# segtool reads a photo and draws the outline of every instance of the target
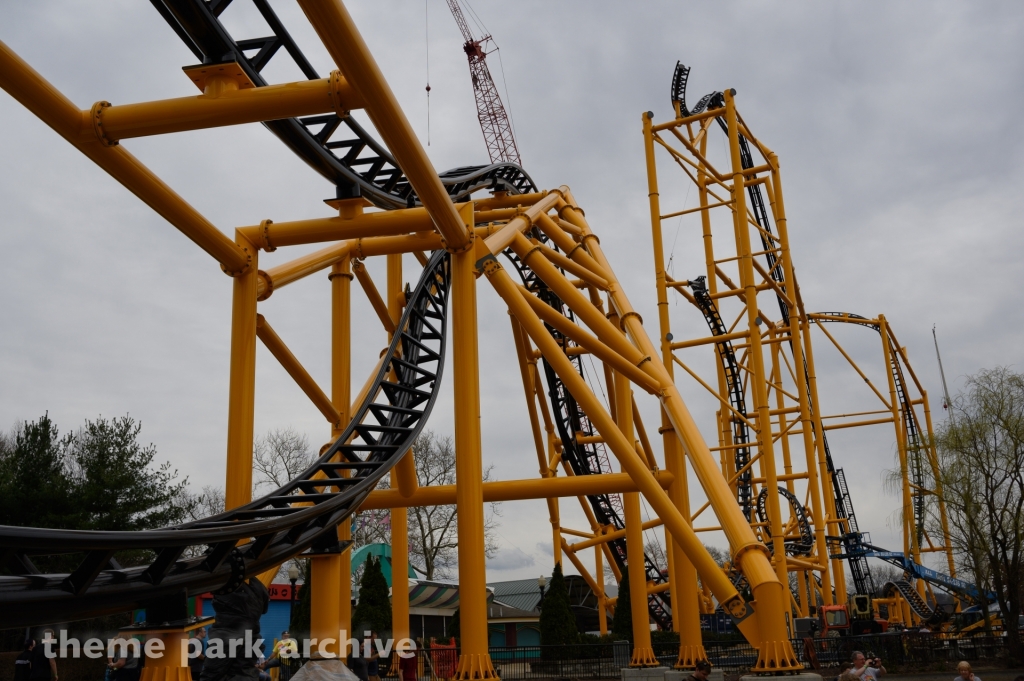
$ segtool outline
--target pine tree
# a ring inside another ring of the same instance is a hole
[[[451,622],[448,629],[448,633],[451,638],[459,639],[461,635],[460,632],[460,608],[455,609]]]
[[[300,560],[303,577],[303,584],[296,586],[299,589],[292,613],[289,625],[291,635],[296,638],[304,638],[308,636],[311,629],[311,613],[312,593],[311,560]],[[276,636],[278,632],[271,632]]]
[[[387,582],[383,574],[379,560],[371,556],[366,562],[360,585],[358,604],[353,614],[353,634],[357,639],[367,630],[376,631],[381,638],[386,638],[392,627],[392,615]]]
[[[633,626],[630,599],[628,567],[623,567],[618,588],[618,592],[612,624],[612,633],[615,640],[627,640],[633,642]]]
[[[565,645],[579,643],[579,634],[575,616],[571,608],[567,585],[560,563],[556,563],[548,588],[543,599],[540,618],[540,641],[542,646],[555,645]]]

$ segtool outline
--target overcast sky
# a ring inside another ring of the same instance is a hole
[[[887,315],[941,417],[941,387],[930,330],[936,324],[951,391],[962,387],[964,376],[999,364],[1021,369],[1022,222],[1019,201],[1024,180],[1019,115],[1024,99],[1024,9],[1019,3],[751,2],[718,3],[477,2],[472,7],[502,48],[488,60],[514,120],[524,165],[541,187],[570,186],[653,337],[657,326],[640,114],[651,109],[657,121],[670,119],[669,84],[676,59],[691,65],[690,102],[713,90],[736,88],[738,107],[754,133],[780,157],[795,268],[808,309]],[[231,282],[210,258],[4,93],[0,95],[0,205],[3,209],[0,252],[0,425],[48,413],[65,432],[92,418],[130,414],[143,422],[143,436],[194,485],[223,484]],[[196,94],[179,69],[196,61],[148,2],[7,2],[0,2],[0,38],[84,110],[101,98],[116,104]],[[123,143],[226,234],[241,225],[329,215],[333,189],[258,124]],[[429,152],[437,170],[486,161],[460,36],[444,1],[350,2],[350,10],[418,134],[427,140],[426,83],[431,83]],[[506,310],[484,282],[479,295],[484,458],[501,480],[538,474]],[[891,425],[836,432],[830,440],[837,465],[846,467],[861,525],[879,543],[899,549],[897,498],[882,490],[883,471],[893,466],[895,442]],[[322,273],[279,291],[259,308],[322,386],[329,386],[329,285]],[[550,533],[543,501],[503,504],[497,556],[488,564],[490,581],[550,573]],[[321,416],[261,345],[258,360],[256,430],[296,427],[318,447],[330,433]],[[861,381],[820,334],[814,337],[823,411],[835,413],[879,408]],[[387,339],[364,299],[355,294],[354,384],[356,390]],[[703,271],[699,226],[686,220],[664,226],[677,277],[689,278]],[[830,329],[882,390],[886,384],[877,335],[865,329]],[[294,1],[276,0],[274,7],[321,75],[335,68]],[[695,206],[695,198],[663,155],[660,168],[665,209]],[[246,0],[237,0],[222,17],[237,38],[265,35]],[[706,436],[714,438],[713,405],[694,382],[679,384]],[[671,311],[677,338],[707,334],[701,316],[683,301]],[[453,431],[450,381],[428,426],[443,434]],[[264,73],[274,83],[300,78],[281,56]],[[263,268],[287,261],[310,248],[261,254]],[[574,500],[562,504],[565,525],[586,526]],[[647,398],[641,405],[651,432],[656,430],[656,403]],[[407,279],[416,280],[415,260],[406,259]],[[695,507],[704,501],[697,484],[690,484]],[[711,369],[710,358],[693,355],[695,365]],[[381,287],[381,266],[370,263]]]

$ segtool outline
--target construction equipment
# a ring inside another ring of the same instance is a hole
[[[488,51],[489,45],[494,46],[493,37],[489,34],[476,38],[470,29],[458,0],[446,0],[464,39],[463,49],[468,59],[478,118],[491,163],[510,163],[521,166],[521,161],[510,119],[503,104],[487,64],[487,55],[497,50],[496,46]]]

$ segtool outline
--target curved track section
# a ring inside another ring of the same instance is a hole
[[[337,198],[362,196],[381,208],[390,209],[411,207],[418,204],[414,191],[388,150],[350,115],[343,118],[333,114],[269,121],[263,124],[277,136],[299,157],[326,179],[336,185]],[[151,0],[153,5],[198,59],[205,64],[237,62],[257,88],[268,83],[261,73],[282,49],[306,78],[313,80],[321,78],[303,54],[266,0],[250,0],[269,28],[270,35],[235,40],[219,19],[232,2],[228,0]],[[523,193],[536,190],[532,178],[519,166],[508,162],[492,165],[460,167],[439,175],[453,201],[465,200],[475,191],[486,189]]]
[[[788,502],[797,534],[796,538],[788,535],[784,540],[785,550],[788,555],[795,556],[801,556],[810,554],[814,546],[814,540],[812,528],[806,510],[795,495],[784,487],[778,487],[776,492]],[[760,523],[767,523],[769,519],[767,504],[769,489],[765,487],[760,490],[757,501],[757,515]],[[769,538],[766,544],[771,552],[775,550]]]
[[[563,446],[562,459],[568,463],[575,475],[588,475],[614,472],[603,444],[579,440],[598,434],[589,419],[549,363],[544,361],[545,378],[558,434]],[[525,287],[569,320],[574,321],[573,312],[518,257],[510,248],[504,253],[519,273]],[[586,496],[598,523],[618,530],[625,529],[623,509],[619,495],[596,494]],[[668,592],[648,595],[648,608],[651,616],[663,630],[671,630],[672,626],[670,598]],[[627,563],[627,551],[625,538],[608,541],[613,559],[621,570]],[[663,574],[654,561],[645,552],[644,567],[647,581],[659,584],[667,581],[667,576]],[[565,350],[577,345],[549,325],[548,330]],[[579,374],[586,379],[580,354],[566,352]],[[542,232],[535,231],[533,237],[557,249]]]
[[[773,251],[777,246],[761,191],[761,184],[747,186],[750,208],[759,228],[759,234],[770,278],[785,292],[790,292],[782,265]],[[840,518],[848,521],[851,531],[843,540],[846,545],[848,555],[852,555],[849,535],[859,536],[854,510],[842,470],[835,468],[826,436],[823,431],[822,442],[827,468],[831,474],[837,514]],[[724,107],[723,93],[714,92],[702,97],[692,110],[687,109],[685,102],[686,87],[690,69],[678,61],[672,81],[671,96],[673,103],[678,102],[682,116],[700,113],[709,108]],[[859,593],[872,593],[874,589],[869,566],[866,560],[850,557],[851,576]],[[748,141],[743,134],[738,134],[742,169],[754,168],[754,164]],[[806,358],[802,357],[808,401],[812,410],[818,408],[810,398],[809,377]],[[776,295],[782,319],[788,323],[789,311],[788,306],[783,297]],[[715,121],[728,134],[728,126],[720,115]],[[723,367],[728,374],[727,359],[722,357]],[[737,452],[737,471],[741,468]],[[749,449],[746,455],[749,461]]]
[[[883,591],[888,595],[898,594],[907,602],[911,609],[924,623],[932,625],[940,623],[946,619],[946,613],[940,609],[932,609],[920,595],[909,581],[903,580],[889,581],[883,587]]]
[[[745,516],[749,521],[752,517],[752,505],[753,499],[752,474],[749,466],[751,461],[750,442],[743,380],[731,341],[727,340],[715,343],[723,370],[731,404],[739,418],[730,419],[732,425],[733,445],[737,445],[734,456],[735,470],[740,471],[737,476],[737,499]],[[725,336],[728,331],[707,289],[705,276],[701,276],[689,281],[697,305],[704,315],[712,336]]]
[[[924,469],[924,459],[920,425],[908,395],[906,382],[899,359],[899,350],[890,338],[885,339],[889,346],[890,364],[888,368],[892,375],[897,397],[905,428],[908,466],[911,477],[912,503],[915,522],[917,545],[921,545],[924,539],[925,509],[925,490],[927,486]],[[880,325],[859,315],[840,312],[822,312],[813,314],[815,320],[824,323],[850,323],[865,326],[881,333]]]
[[[335,526],[355,511],[378,482],[410,448],[429,416],[439,390],[445,355],[450,258],[446,251],[437,251],[430,259],[410,299],[371,389],[344,432],[311,467],[276,491],[241,507],[192,523],[145,532],[94,532],[0,526],[0,552],[15,575],[0,577],[0,602],[5,626],[28,626],[56,620],[65,621],[140,608],[164,598],[235,588],[242,580],[259,574],[304,551],[330,554],[345,549],[338,543]],[[79,566],[69,574],[42,574],[33,567],[32,555],[74,554]],[[152,557],[147,565],[121,569],[114,557],[119,551],[148,551]],[[190,548],[201,555],[182,558]]]

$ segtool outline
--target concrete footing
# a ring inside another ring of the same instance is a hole
[[[823,677],[819,674],[807,672],[799,672],[801,673],[787,674],[783,677],[787,681],[823,681]],[[740,681],[764,681],[764,677],[755,675],[745,675],[740,677]]]
[[[691,670],[685,670],[671,669],[664,674],[664,681],[684,681],[691,675]],[[719,669],[712,669],[708,677],[708,681],[724,681],[724,671]]]
[[[665,681],[665,675],[671,670],[667,667],[659,666],[657,667],[627,667],[621,669],[621,677],[622,681]]]

